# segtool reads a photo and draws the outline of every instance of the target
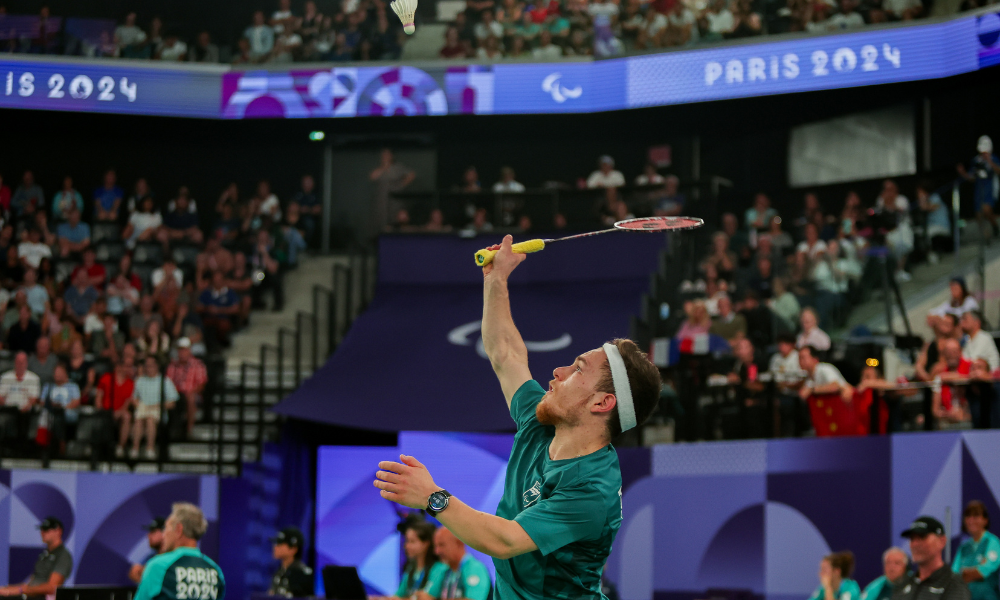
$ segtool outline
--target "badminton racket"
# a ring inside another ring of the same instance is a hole
[[[700,227],[705,223],[701,218],[679,216],[675,217],[653,217],[628,219],[614,223],[612,228],[553,239],[533,239],[511,245],[513,252],[523,254],[537,252],[544,249],[547,244],[592,236],[618,231],[648,232],[690,230]],[[491,263],[498,250],[482,249],[475,253],[476,266],[482,267]]]

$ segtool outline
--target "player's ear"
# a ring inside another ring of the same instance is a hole
[[[598,393],[596,401],[591,407],[591,412],[597,414],[605,414],[615,409],[617,405],[617,400],[615,395],[610,393]]]

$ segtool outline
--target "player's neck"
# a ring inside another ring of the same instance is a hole
[[[295,560],[295,557],[287,557],[281,560],[281,564],[283,569],[288,569]]]
[[[600,431],[595,431],[585,426],[557,426],[554,437],[548,448],[549,458],[553,460],[565,460],[588,455],[594,453],[608,444],[602,422]]]

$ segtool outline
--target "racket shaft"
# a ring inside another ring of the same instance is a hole
[[[536,252],[545,248],[545,240],[541,239],[534,239],[518,243],[512,245],[512,252],[524,254]],[[475,254],[475,259],[477,266],[483,267],[491,262],[498,251],[496,250],[482,249]]]

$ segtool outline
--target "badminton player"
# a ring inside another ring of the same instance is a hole
[[[475,510],[446,492],[415,457],[400,456],[401,463],[381,462],[375,483],[383,497],[413,508],[426,509],[466,544],[493,557],[497,574],[495,599],[601,599],[601,573],[622,520],[620,465],[611,441],[620,433],[645,421],[656,406],[660,390],[659,372],[632,341],[620,339],[580,355],[573,364],[555,369],[546,388],[531,378],[526,347],[512,319],[506,280],[527,255],[511,252],[512,238],[506,236],[493,262],[484,268],[483,343],[518,428],[507,469],[504,492],[495,516]],[[593,294],[616,293],[613,289],[594,288]]]

